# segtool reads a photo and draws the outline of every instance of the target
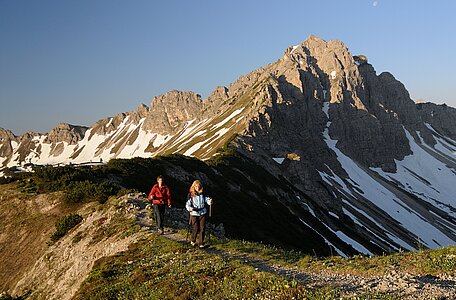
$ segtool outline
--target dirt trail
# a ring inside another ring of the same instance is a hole
[[[421,276],[415,276],[403,272],[393,271],[389,274],[381,276],[361,276],[348,274],[326,270],[319,272],[307,272],[296,267],[285,266],[271,263],[267,261],[259,259],[255,259],[246,254],[227,252],[210,247],[203,250],[212,255],[217,255],[225,259],[236,260],[254,267],[260,271],[272,273],[281,276],[290,281],[294,280],[307,287],[317,287],[330,286],[341,289],[346,296],[352,296],[364,294],[385,293],[396,295],[402,299],[456,299],[456,276],[452,275],[433,276],[429,275]],[[139,200],[131,198],[129,201],[136,209],[137,223],[143,227],[156,233],[158,232],[154,226],[149,213],[149,207],[144,204],[143,200]],[[188,238],[178,233],[177,230],[169,229],[162,237],[183,243],[188,244]],[[176,213],[171,213],[172,222],[179,228],[186,228],[186,217],[180,212]]]

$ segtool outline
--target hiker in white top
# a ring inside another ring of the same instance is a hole
[[[199,180],[195,180],[190,188],[189,193],[187,197],[186,208],[190,213],[190,221],[189,221],[192,226],[191,245],[194,246],[196,245],[196,241],[197,235],[199,235],[198,244],[200,248],[204,248],[205,225],[205,221],[207,212],[207,206],[212,206],[212,198],[208,197],[203,194],[203,187]]]

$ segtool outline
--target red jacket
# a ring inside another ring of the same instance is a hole
[[[166,203],[169,207],[171,204],[171,197],[169,187],[163,184],[160,188],[156,183],[152,188],[150,192],[148,197],[149,201],[153,201],[153,204],[161,205],[165,205]]]

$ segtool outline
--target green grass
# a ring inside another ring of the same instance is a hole
[[[80,288],[74,299],[242,299],[265,299],[269,298],[288,299],[332,299],[340,296],[340,291],[332,288],[307,289],[293,281],[289,281],[274,274],[260,271],[240,260],[232,259],[213,254],[156,236],[152,236],[131,246],[129,250],[115,256],[103,258],[97,262],[92,271]]]
[[[317,258],[306,255],[299,252],[293,252],[276,249],[263,245],[248,247],[246,252],[242,247],[237,248],[239,252],[252,253],[256,256],[260,256],[274,262],[284,264],[295,264],[302,270],[331,270],[335,272],[364,275],[382,275],[387,274],[392,270],[398,270],[416,275],[424,275],[428,274],[437,275],[444,273],[452,273],[456,272],[456,246],[432,250],[424,250],[413,252],[398,253],[385,256],[376,256],[372,257],[360,256],[355,256],[348,258],[337,256],[326,258]],[[255,243],[249,243],[249,245],[255,245]]]
[[[271,264],[278,264],[292,267],[296,266],[303,271],[312,271],[317,272],[323,270],[339,273],[359,275],[382,275],[390,273],[393,270],[409,273],[415,275],[428,275],[451,274],[456,272],[456,247],[452,246],[438,249],[398,253],[382,256],[378,256],[368,257],[360,255],[344,258],[339,256],[327,257],[320,257],[310,256],[302,252],[294,250],[286,250],[281,248],[254,242],[231,239],[219,239],[212,237],[211,242],[212,247],[220,251],[225,251],[231,254],[245,256],[255,260],[259,259],[267,262]]]
[[[452,273],[456,272],[456,246],[432,250],[424,250],[413,252],[398,253],[385,256],[378,256],[370,257],[356,256],[346,259],[339,257],[318,260],[315,262],[311,262],[304,260],[299,260],[298,265],[305,270],[310,264],[313,268],[320,269],[328,269],[340,272],[355,274],[370,275],[382,275],[387,274],[393,270],[409,273],[415,275],[427,275],[425,274],[437,275],[445,273]]]
[[[323,259],[311,257],[298,252],[246,241],[211,238],[211,250],[202,250],[191,247],[188,244],[170,240],[155,235],[151,235],[134,244],[126,251],[110,257],[106,257],[97,261],[93,269],[76,294],[75,299],[293,299],[396,299],[396,295],[377,293],[346,296],[341,289],[330,286],[309,288],[295,280],[286,278],[263,270],[258,262],[260,260],[270,265],[279,264],[286,266],[298,266],[304,273],[319,270],[324,267],[327,271],[344,272],[348,270],[357,270],[359,274],[366,274],[362,264],[373,261],[381,266],[387,262],[390,257],[367,258],[361,256],[348,259],[337,257]],[[440,249],[434,252],[428,251],[431,256],[441,257]],[[454,249],[447,248],[445,253],[450,255]],[[180,235],[186,236],[185,230],[179,230]],[[394,257],[394,263],[398,260]],[[419,252],[418,257],[423,255]]]
[[[211,238],[211,245],[216,249],[221,251],[225,251],[241,255],[246,255],[253,259],[260,259],[265,260],[272,263],[281,264],[286,264],[291,265],[296,263],[304,257],[308,257],[303,253],[299,251],[291,250],[285,250],[281,248],[254,242],[232,239],[223,239]]]

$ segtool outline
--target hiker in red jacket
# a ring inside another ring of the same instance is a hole
[[[159,230],[159,234],[162,235],[164,234],[164,224],[165,210],[167,205],[171,209],[171,199],[170,190],[168,186],[164,184],[163,176],[157,176],[157,182],[152,188],[149,194],[148,199],[152,203],[154,207],[155,217],[156,223]]]

